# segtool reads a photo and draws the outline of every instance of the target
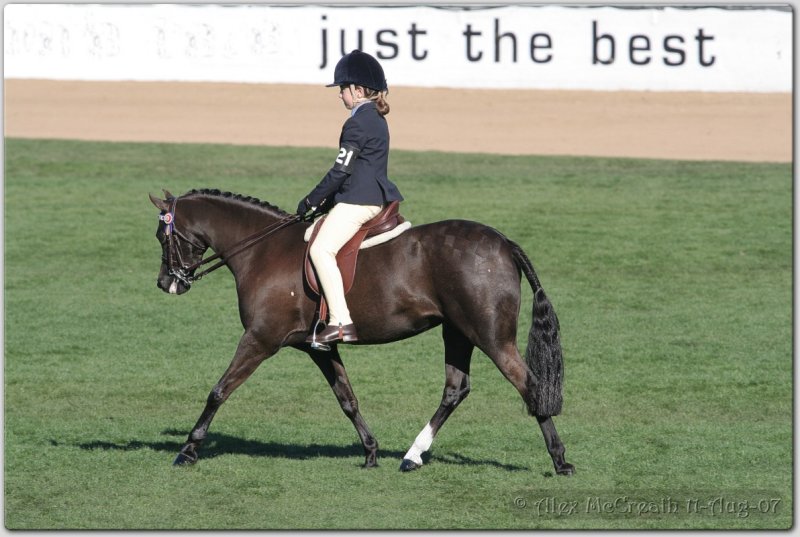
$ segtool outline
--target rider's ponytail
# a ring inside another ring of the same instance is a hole
[[[364,87],[365,94],[365,98],[372,101],[376,103],[376,107],[378,112],[382,117],[388,114],[390,110],[389,104],[386,100],[386,96],[388,92],[384,91],[380,92],[370,89]]]

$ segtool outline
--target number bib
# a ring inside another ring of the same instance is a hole
[[[335,161],[334,168],[335,169],[349,174],[352,173],[354,164],[360,152],[358,148],[347,144],[344,144],[340,147],[338,155]]]

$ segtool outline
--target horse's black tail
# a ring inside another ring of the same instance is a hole
[[[527,402],[529,414],[540,416],[555,416],[561,412],[563,400],[562,395],[563,367],[562,351],[559,334],[559,322],[554,309],[539,281],[531,262],[520,246],[509,240],[512,250],[513,259],[520,270],[524,273],[532,288],[534,294],[532,326],[529,332],[529,339],[525,354],[525,361],[535,378],[529,380],[529,385],[533,384],[531,392],[534,399]]]

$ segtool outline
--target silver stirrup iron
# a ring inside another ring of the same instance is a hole
[[[321,319],[318,319],[314,326],[312,333],[312,341],[310,345],[312,349],[317,350],[326,351],[326,352],[331,350],[330,346],[326,344],[317,342],[316,337],[318,332],[318,328],[322,325],[323,330],[327,325],[327,323]]]

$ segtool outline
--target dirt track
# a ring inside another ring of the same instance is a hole
[[[668,93],[624,92],[460,90],[395,87],[389,94],[392,147],[401,149],[520,154],[571,155],[790,162],[792,158],[792,94]],[[325,147],[334,145],[347,112],[342,106],[335,89],[311,86],[190,83],[96,82],[5,80],[5,137],[62,138],[93,140],[194,142]]]

